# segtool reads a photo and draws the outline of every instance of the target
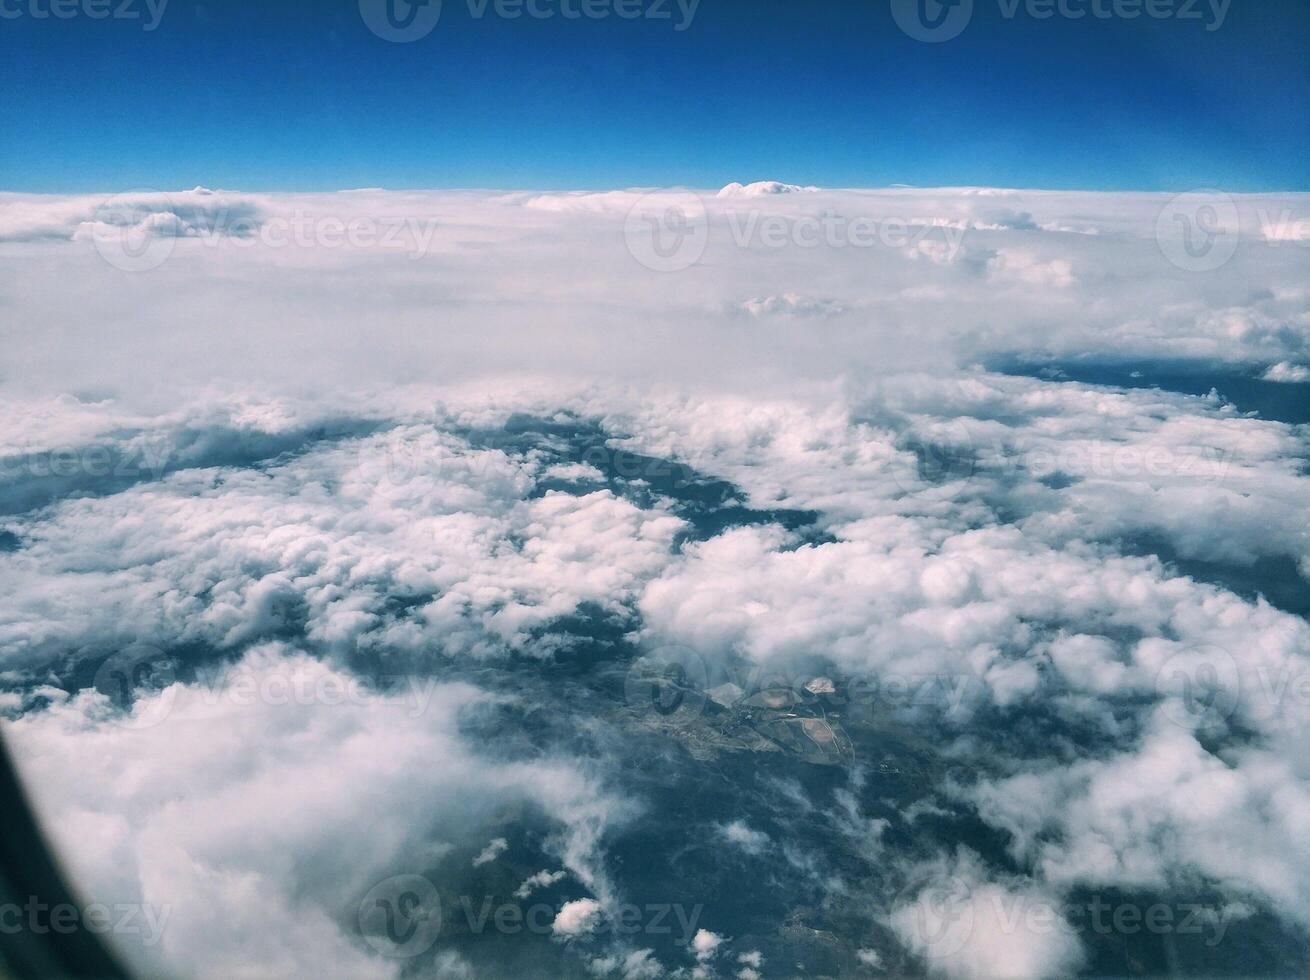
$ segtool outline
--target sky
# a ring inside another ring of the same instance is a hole
[[[1056,189],[1277,191],[1306,189],[1310,128],[1309,7],[1301,2],[1155,0],[1164,17],[1097,17],[1117,9],[1105,0],[1062,0],[1080,19],[1048,15],[1042,0],[975,0],[966,28],[951,40],[925,44],[898,27],[890,2],[793,4],[720,0],[626,0],[642,17],[619,18],[609,0],[594,0],[593,17],[578,16],[581,0],[535,0],[538,16],[498,17],[505,1],[446,0],[434,29],[421,39],[393,44],[368,30],[358,0],[240,4],[112,0],[123,17],[93,18],[98,0],[66,0],[68,18],[48,16],[50,0],[5,0],[0,6],[0,131],[0,189],[37,192],[93,192],[204,186],[246,190],[481,187],[557,189],[680,185],[712,188],[734,180],[774,179],[833,187],[982,185]]]

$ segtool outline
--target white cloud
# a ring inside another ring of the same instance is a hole
[[[725,839],[750,854],[760,854],[770,845],[770,839],[767,834],[752,829],[739,819],[719,827],[720,832]]]
[[[525,899],[538,889],[551,886],[567,878],[567,872],[560,870],[556,871],[542,870],[526,878],[515,892],[516,898]]]
[[[80,885],[100,902],[144,904],[167,915],[156,943],[116,936],[143,972],[205,976],[303,976],[305,971],[332,977],[389,975],[393,964],[351,940],[355,911],[373,886],[394,874],[458,875],[441,857],[444,843],[471,843],[481,832],[479,812],[500,802],[531,801],[559,823],[561,856],[579,878],[604,886],[594,828],[622,814],[621,802],[605,797],[578,768],[563,762],[509,762],[483,756],[458,733],[458,716],[486,698],[467,685],[436,686],[428,710],[415,716],[394,699],[365,703],[242,701],[201,685],[178,684],[154,696],[169,706],[151,727],[123,725],[104,696],[92,690],[12,722],[5,733],[25,771],[43,774],[30,787],[50,832]],[[254,677],[284,676],[289,671],[344,687],[350,680],[319,661],[271,644],[248,653],[242,665]],[[269,814],[291,815],[295,819],[269,820]]]
[[[509,847],[508,841],[504,838],[493,838],[481,852],[472,859],[472,866],[476,867],[493,862],[503,854]]]
[[[692,951],[699,962],[706,963],[715,957],[719,948],[725,941],[724,937],[703,928],[698,930],[691,942]]]
[[[1060,976],[1077,967],[1081,951],[1064,930],[1032,937],[1007,925],[1011,909],[1061,901],[1077,887],[1166,887],[1200,880],[1305,925],[1306,708],[1293,685],[1310,670],[1310,625],[1240,586],[1266,563],[1310,577],[1308,433],[1209,398],[1004,376],[972,367],[1019,354],[1036,362],[1204,359],[1282,383],[1305,381],[1310,309],[1299,250],[1264,245],[1253,214],[1303,204],[1301,195],[1242,196],[1240,256],[1201,279],[1167,263],[1153,234],[1165,196],[1040,193],[978,189],[843,191],[754,184],[704,201],[710,235],[704,260],[677,275],[651,274],[623,246],[624,216],[645,191],[558,194],[398,193],[251,195],[198,191],[143,197],[130,225],[106,221],[99,199],[0,195],[0,229],[10,270],[5,377],[0,380],[1,706],[18,715],[12,738],[73,869],[94,895],[171,906],[161,943],[136,954],[163,973],[199,961],[214,976],[386,973],[341,917],[359,891],[423,854],[439,875],[456,846],[461,867],[505,827],[484,817],[502,803],[538,806],[552,827],[550,865],[518,886],[529,893],[569,875],[595,896],[564,904],[554,923],[560,937],[589,938],[617,890],[604,861],[604,832],[629,811],[574,758],[486,759],[453,721],[488,695],[442,682],[422,712],[405,705],[239,707],[200,684],[178,684],[138,702],[139,713],[167,706],[163,724],[133,732],[89,689],[66,698],[51,682],[137,640],[222,654],[256,678],[296,671],[351,680],[342,663],[363,654],[430,679],[454,665],[548,661],[560,648],[551,624],[594,608],[645,643],[685,642],[717,666],[809,667],[875,682],[938,678],[924,704],[876,688],[886,718],[936,716],[941,747],[980,776],[950,797],[1012,840],[1013,874],[957,854],[919,869],[964,880],[964,893],[908,894],[889,920],[907,947],[945,977]],[[815,512],[814,529],[763,523],[697,533],[656,490],[613,485],[597,467],[472,435],[500,431],[512,414],[602,425],[609,445],[688,465],[740,488],[746,507]],[[745,816],[715,830],[723,842],[754,855],[775,849],[844,899],[861,900],[858,865],[886,868],[885,820],[845,790],[805,811],[835,829],[853,864],[838,877],[776,827]],[[438,222],[423,256],[349,245],[276,248],[215,229],[224,213],[269,223],[304,212],[322,219]],[[908,247],[739,248],[730,225],[748,211],[790,222],[830,213],[906,226]],[[1232,713],[1204,732],[1159,678],[1212,645],[1234,660]],[[105,263],[86,239],[97,221],[172,243],[166,263],[135,278]],[[1069,727],[1048,745],[1006,744],[1004,723],[1030,712]],[[972,931],[949,953],[914,930],[942,910],[972,917]],[[661,969],[650,950],[608,949],[591,964],[637,978]],[[120,485],[89,478],[91,449],[136,468]],[[917,813],[933,812],[943,790],[927,777]],[[437,966],[453,976],[474,967],[448,955]],[[760,972],[761,956],[744,953],[741,976]],[[269,831],[264,812],[298,814]],[[979,707],[999,728],[969,728]],[[1150,550],[1190,564],[1186,577]],[[52,470],[71,451],[73,476]]]
[[[930,974],[954,980],[1022,980],[1073,975],[1082,964],[1085,955],[1072,928],[1058,916],[1056,901],[1041,892],[1017,883],[1006,884],[989,880],[976,857],[962,849],[953,862],[921,867],[922,884],[893,909],[888,921],[899,938],[925,962]]]
[[[1284,361],[1273,365],[1263,374],[1262,379],[1268,381],[1287,383],[1310,383],[1310,367]]]
[[[738,182],[729,183],[718,191],[717,197],[724,198],[745,197],[743,198],[764,197],[786,194],[809,193],[817,193],[819,188],[811,186],[803,186],[775,181],[759,181],[744,185]]]
[[[553,930],[556,935],[568,938],[577,937],[591,932],[599,925],[602,907],[595,899],[585,898],[565,903],[556,915],[553,925]]]

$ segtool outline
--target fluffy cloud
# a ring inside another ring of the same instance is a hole
[[[566,938],[581,936],[593,931],[599,924],[602,911],[601,903],[593,899],[586,898],[565,903],[556,916],[553,925],[553,929],[556,935]]]
[[[425,711],[414,713],[399,699],[382,697],[348,705],[325,698],[241,698],[231,688],[176,684],[135,704],[136,717],[153,718],[156,724],[127,724],[105,697],[92,689],[13,722],[6,731],[25,771],[38,775],[29,785],[79,883],[100,902],[134,904],[166,916],[158,936],[117,937],[148,974],[299,976],[307,969],[325,976],[390,976],[396,962],[379,956],[358,938],[354,916],[371,888],[395,874],[426,874],[439,884],[464,874],[445,856],[452,847],[474,848],[496,806],[523,800],[539,807],[560,829],[560,856],[582,880],[601,878],[595,831],[622,810],[567,760],[531,762],[499,760],[482,754],[457,732],[460,715],[483,703],[485,696],[462,684],[437,686]],[[272,644],[249,652],[242,673],[258,681],[296,674],[321,691],[329,681],[344,689],[351,681],[314,659]]]
[[[560,886],[550,948],[602,976],[656,977],[688,949],[611,943],[599,928],[624,893],[606,841],[638,807],[622,791],[649,768],[610,705],[628,651],[674,643],[691,647],[717,680],[833,677],[822,697],[839,701],[856,681],[871,700],[888,757],[862,758],[824,791],[774,778],[757,812],[705,815],[710,855],[769,866],[771,894],[820,893],[788,929],[736,958],[741,978],[801,956],[811,920],[841,903],[866,921],[811,971],[925,966],[943,977],[1067,976],[1085,960],[1076,928],[1033,929],[1013,912],[1058,908],[1080,889],[1223,889],[1238,906],[1305,929],[1306,746],[1310,629],[1297,602],[1309,577],[1307,431],[1224,401],[1225,377],[1304,384],[1310,305],[1297,250],[1265,242],[1258,213],[1305,203],[1296,194],[1237,198],[1240,245],[1231,261],[1202,277],[1170,263],[1154,229],[1168,198],[957,189],[857,191],[757,185],[705,194],[705,257],[677,274],[643,268],[624,243],[624,217],[648,192],[138,196],[124,219],[93,198],[0,197],[8,322],[0,420],[0,703],[44,814],[91,895],[170,909],[160,940],[133,955],[161,973],[379,975],[390,967],[350,923],[363,893],[393,874],[428,874],[441,889],[478,873],[507,895]],[[1203,359],[1221,390],[1208,397],[1001,374],[990,367],[1063,363]],[[377,672],[416,681],[412,698],[241,704],[232,692],[300,679],[347,690]],[[124,713],[88,680],[99,664],[148,642],[175,674]],[[97,255],[97,223],[172,246],[158,269],[128,274]],[[933,837],[927,817],[981,820],[1003,843],[984,856]],[[318,234],[356,219],[399,230],[402,251]],[[286,248],[231,228],[288,225],[301,214],[313,235]],[[911,799],[892,798],[893,747],[914,741]],[[424,964],[445,975],[477,975],[478,963],[445,949]],[[742,230],[767,218],[784,231],[777,246]],[[811,248],[797,228],[840,231]]]

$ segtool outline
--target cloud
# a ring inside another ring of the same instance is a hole
[[[741,311],[748,316],[758,319],[769,317],[786,316],[805,318],[816,317],[837,317],[846,312],[841,305],[832,300],[807,297],[794,293],[780,294],[755,298],[744,302],[740,306]]]
[[[770,840],[767,834],[751,829],[741,819],[719,827],[720,832],[726,840],[750,854],[756,855],[761,853],[770,845]]]
[[[961,849],[953,861],[923,868],[922,886],[894,908],[888,920],[896,935],[925,962],[931,975],[958,980],[1018,980],[1074,975],[1086,956],[1071,928],[1052,911],[1056,904],[1040,892],[1020,884],[991,881],[976,857]],[[1042,911],[1041,925],[1027,912],[1034,908]]]
[[[738,182],[732,182],[720,189],[717,193],[718,198],[745,198],[764,197],[787,194],[810,193],[817,193],[819,188],[811,186],[803,186],[773,181],[759,181],[744,185]]]
[[[567,872],[561,870],[557,871],[542,870],[526,878],[515,892],[515,896],[521,899],[526,899],[537,889],[554,885],[563,880],[567,877]]]
[[[889,749],[818,789],[781,776],[756,809],[701,817],[715,859],[780,853],[771,870],[821,931],[835,920],[805,889],[865,911],[901,892],[886,916],[837,939],[845,958],[914,956],[943,977],[1065,976],[1083,961],[1076,930],[1035,931],[1013,914],[1063,904],[1081,889],[1223,889],[1232,909],[1305,929],[1306,747],[1310,630],[1295,597],[1309,579],[1307,432],[1226,402],[1233,376],[1297,383],[1310,346],[1310,298],[1295,250],[1262,244],[1252,214],[1303,202],[1295,194],[1239,197],[1242,247],[1230,263],[1199,278],[1167,262],[1153,229],[1167,196],[906,189],[703,195],[709,237],[704,260],[674,275],[637,264],[623,243],[624,216],[647,191],[510,195],[469,192],[140,196],[140,219],[110,226],[174,238],[166,263],[136,278],[104,262],[86,237],[102,199],[2,195],[8,352],[0,391],[0,697],[24,768],[77,877],[95,897],[170,908],[159,942],[132,955],[155,972],[363,975],[390,969],[350,924],[362,894],[389,875],[418,874],[455,889],[477,867],[523,897],[566,880],[585,891],[558,909],[552,954],[580,957],[601,975],[652,976],[687,947],[634,950],[599,934],[632,869],[609,859],[610,836],[644,803],[624,718],[608,709],[630,652],[672,643],[691,647],[720,686],[762,675],[830,679],[833,702],[859,688]],[[417,256],[357,245],[271,247],[256,236],[212,235],[225,209],[259,218],[437,222],[429,251]],[[981,366],[1129,363],[1149,378],[1180,357],[1216,376],[1212,397],[1000,374]],[[824,217],[906,230],[906,246],[739,245],[731,229],[746,213],[790,223]],[[356,691],[378,673],[414,683],[353,704],[240,702],[237,691],[300,680]],[[145,643],[158,649],[163,678],[126,708],[89,681],[99,667]],[[906,798],[874,789],[905,731],[930,746]],[[1009,853],[959,851],[934,833],[947,816],[984,826]],[[432,969],[476,976],[485,963],[441,950]],[[1216,700],[1200,713],[1184,682],[1206,681]],[[762,972],[761,952],[739,954],[740,976]]]
[[[716,955],[720,947],[725,941],[724,937],[705,929],[699,929],[693,938],[691,944],[692,951],[699,962],[704,963],[711,961]]]
[[[599,925],[602,908],[599,902],[588,897],[565,903],[554,918],[553,930],[556,935],[567,938],[581,936],[591,932]]]
[[[469,845],[481,835],[490,809],[519,801],[540,807],[560,833],[559,856],[583,880],[603,877],[594,831],[623,809],[567,760],[509,761],[482,754],[458,732],[460,716],[483,705],[486,696],[463,684],[436,685],[426,711],[416,715],[397,697],[348,704],[329,698],[247,698],[232,687],[177,683],[138,702],[136,716],[157,720],[153,725],[126,724],[111,703],[94,688],[13,721],[5,733],[25,772],[44,774],[29,787],[78,883],[98,901],[146,906],[168,915],[154,945],[145,937],[115,937],[143,972],[211,976],[300,976],[307,968],[326,976],[389,976],[395,965],[352,940],[355,912],[371,887],[397,873],[424,874],[457,889],[462,873],[442,857],[453,845]],[[240,676],[262,681],[299,675],[312,690],[345,689],[352,680],[314,659],[277,644],[254,648],[244,659]],[[269,813],[295,814],[295,820],[269,821]]]
[[[1310,383],[1310,367],[1288,362],[1280,362],[1271,366],[1262,376],[1262,380],[1283,383]]]
[[[472,866],[476,867],[493,862],[505,852],[509,846],[508,842],[504,837],[492,839],[486,846],[472,861]]]

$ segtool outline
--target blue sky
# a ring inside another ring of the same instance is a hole
[[[960,37],[935,45],[913,40],[895,25],[888,1],[785,3],[702,0],[688,26],[673,0],[669,20],[602,18],[472,16],[468,0],[446,0],[437,28],[414,43],[387,43],[366,29],[356,0],[246,3],[170,0],[152,32],[145,0],[132,0],[138,20],[92,19],[80,11],[66,20],[39,17],[51,0],[0,0],[0,83],[0,189],[57,192],[205,186],[257,190],[337,188],[707,186],[766,178],[833,186],[980,184],[1048,188],[1179,190],[1208,185],[1234,191],[1310,189],[1309,5],[1300,1],[1234,0],[1218,30],[1207,30],[1215,0],[1198,0],[1195,19],[1037,18],[1021,3],[1014,17],[1003,15],[1004,0],[976,0],[972,20]],[[580,0],[537,0],[547,12]]]

